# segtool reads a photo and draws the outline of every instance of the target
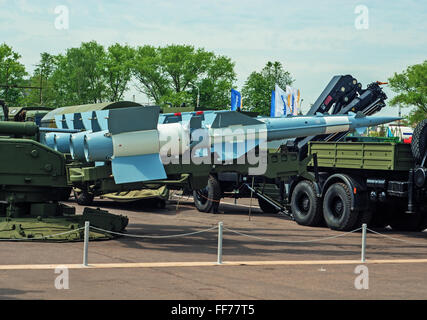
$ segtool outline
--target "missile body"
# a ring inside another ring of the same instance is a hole
[[[259,119],[267,125],[267,140],[270,141],[309,136],[351,131],[361,128],[371,127],[395,121],[401,119],[396,117],[367,117],[360,113],[355,115],[354,113],[348,115],[324,116],[320,114],[313,116],[284,117],[282,118],[261,118]]]

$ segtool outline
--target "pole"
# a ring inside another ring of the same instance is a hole
[[[90,222],[88,221],[85,222],[84,237],[84,249],[83,260],[83,264],[84,266],[88,266],[88,252],[89,236]]]
[[[254,177],[252,177],[252,186],[251,190],[250,203],[249,211],[248,220],[251,221],[251,217],[252,205],[253,194],[254,182]]]
[[[196,109],[197,111],[199,107],[200,94],[200,90],[199,87],[194,84],[191,82],[189,82],[189,84],[196,88],[197,88],[198,92],[197,96]]]
[[[365,256],[366,248],[366,240],[367,228],[367,224],[363,224],[362,227],[362,245],[361,258],[361,262],[363,262],[363,264],[366,260],[366,254]]]
[[[199,87],[197,87],[198,92],[197,99],[197,107],[196,107],[198,111],[199,106],[200,94],[200,92]]]
[[[218,251],[217,260],[217,264],[222,264],[222,250],[223,232],[223,222],[219,222],[218,225]]]

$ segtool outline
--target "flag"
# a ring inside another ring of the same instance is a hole
[[[270,117],[275,117],[275,90],[272,90],[271,101],[271,106]]]
[[[241,93],[236,90],[232,89],[231,90],[231,110],[233,111],[237,111],[241,110],[242,106],[242,102]]]
[[[282,89],[276,84],[275,89],[272,93],[271,106],[271,117],[281,117],[290,114],[290,110],[288,106],[288,101],[287,103],[288,98],[285,91]]]
[[[290,114],[294,115],[298,115],[300,110],[300,93],[299,89],[294,88],[290,86],[286,86],[286,93],[288,97],[288,107],[290,111]]]

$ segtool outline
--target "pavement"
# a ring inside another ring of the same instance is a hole
[[[115,240],[89,242],[89,268],[82,268],[83,252],[83,243],[40,243],[0,242],[0,299],[143,299],[158,300],[255,299],[427,299],[427,280],[425,269],[427,265],[427,233],[395,232],[387,229],[379,230],[385,236],[369,233],[367,241],[367,264],[361,264],[361,232],[343,233],[323,228],[303,227],[283,216],[261,213],[256,200],[249,211],[250,199],[239,199],[236,206],[233,199],[225,199],[220,206],[220,214],[210,214],[197,212],[190,197],[171,200],[165,209],[158,209],[143,201],[132,203],[117,203],[107,200],[97,200],[92,207],[102,207],[113,213],[127,215],[130,221],[126,233],[147,236],[160,236],[191,233],[217,226],[221,220],[224,225],[223,254],[224,265],[217,265],[218,229],[182,237],[157,239],[122,237]],[[66,282],[63,277],[68,273],[68,289],[60,289]],[[59,265],[68,265],[70,269],[54,269]],[[82,207],[75,205],[79,214],[83,211]],[[47,268],[37,269],[41,265],[51,265]]]

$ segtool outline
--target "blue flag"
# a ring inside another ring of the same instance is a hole
[[[236,111],[240,110],[242,106],[242,102],[241,93],[236,90],[232,89],[231,90],[231,109],[232,111]]]

